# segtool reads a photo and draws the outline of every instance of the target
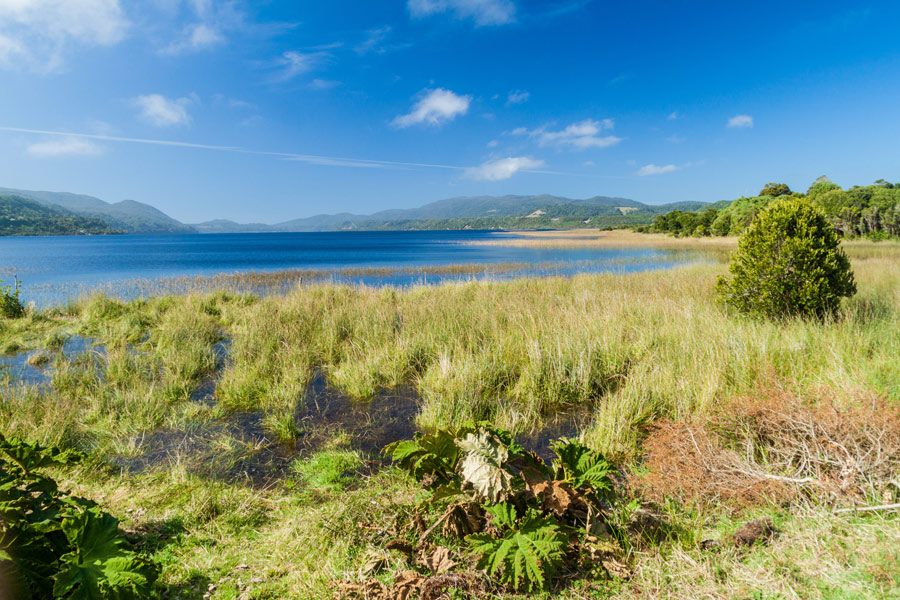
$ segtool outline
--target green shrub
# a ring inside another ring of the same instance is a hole
[[[732,256],[730,267],[731,279],[720,277],[717,287],[720,299],[742,312],[755,316],[776,319],[794,317],[821,319],[836,314],[842,298],[852,296],[857,290],[847,256],[839,246],[839,238],[821,210],[807,198],[781,198],[760,212],[740,239],[737,251]]]
[[[148,558],[133,551],[118,526],[118,520],[89,500],[61,492],[53,479],[41,473],[45,468],[69,464],[78,460],[78,455],[15,440],[7,440],[0,434],[0,581],[13,586],[13,597],[44,599],[54,598],[96,600],[111,599],[128,600],[151,597],[152,586],[157,576],[157,568]]]
[[[2,286],[2,280],[0,280],[0,317],[11,318],[18,318],[24,316],[25,312],[25,308],[20,299],[20,288],[18,280],[14,286],[10,285]]]

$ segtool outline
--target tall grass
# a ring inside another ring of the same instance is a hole
[[[47,348],[56,354],[46,388],[0,383],[0,433],[88,451],[92,459],[78,471],[65,474],[64,484],[125,516],[129,529],[158,532],[167,596],[199,597],[215,582],[220,597],[330,597],[337,581],[356,578],[366,555],[396,536],[395,523],[408,522],[422,497],[396,469],[345,480],[344,468],[360,464],[355,450],[339,431],[328,432],[341,441],[309,458],[298,452],[295,476],[286,471],[263,487],[230,475],[257,461],[263,471],[275,471],[274,453],[260,437],[235,435],[228,427],[244,411],[262,411],[254,423],[285,442],[298,435],[297,416],[312,377],[322,371],[333,385],[364,401],[382,388],[409,383],[420,393],[419,425],[437,428],[483,418],[520,432],[536,429],[561,410],[578,407],[580,433],[590,445],[618,458],[634,454],[646,424],[661,416],[698,420],[735,397],[754,393],[762,378],[804,397],[826,386],[849,401],[864,392],[900,400],[900,256],[896,245],[849,244],[860,293],[845,304],[842,318],[829,322],[762,322],[731,315],[715,301],[713,286],[726,267],[719,262],[651,272],[454,283],[398,289],[316,283],[263,299],[223,292],[171,296],[126,302],[100,296],[0,325],[0,347]],[[897,521],[875,516],[856,519],[818,514],[786,519],[783,538],[771,549],[710,553],[697,541],[738,524],[697,516],[684,540],[634,556],[634,580],[613,590],[627,598],[691,597],[699,589],[711,597],[750,597],[754,592],[823,598],[815,578],[854,568],[832,582],[835,589],[857,591],[896,574]],[[114,457],[138,458],[146,449],[170,451],[154,468],[137,474],[108,468]],[[79,357],[57,353],[67,335],[87,335],[99,345]],[[191,400],[191,390],[219,372],[215,404]],[[230,354],[224,365],[215,349],[222,338],[230,339]],[[586,597],[575,587],[560,592],[562,597]],[[324,468],[331,474],[322,482],[313,477]],[[173,443],[197,433],[197,443]]]
[[[107,351],[84,363],[62,364],[53,383],[56,393],[72,396],[81,407],[80,425],[93,439],[113,431],[116,438],[177,422],[194,387],[217,367],[213,344],[226,335],[231,338],[231,355],[216,392],[221,409],[264,411],[273,427],[290,433],[290,422],[315,371],[323,369],[331,384],[362,401],[386,387],[412,383],[421,395],[420,425],[430,429],[482,418],[519,432],[534,430],[560,410],[576,407],[594,416],[581,424],[586,441],[615,456],[631,452],[645,423],[661,415],[679,419],[705,414],[725,399],[750,392],[760,376],[774,378],[800,395],[820,385],[842,390],[866,390],[900,400],[900,264],[875,249],[854,262],[860,293],[846,304],[843,318],[827,323],[796,321],[773,323],[739,318],[717,305],[712,288],[725,266],[710,264],[631,274],[601,274],[494,282],[467,282],[402,289],[314,284],[262,300],[220,292],[123,302],[100,296],[83,303],[66,315],[31,317],[41,334],[25,344],[58,337],[60,330],[76,331],[105,343]]]
[[[720,400],[750,391],[760,376],[774,376],[801,393],[820,384],[846,390],[864,388],[899,399],[900,352],[900,268],[894,261],[867,258],[856,263],[861,293],[847,304],[845,318],[825,324],[799,321],[777,324],[732,316],[716,303],[713,292],[715,277],[725,269],[706,265],[661,272],[621,275],[593,275],[497,283],[477,282],[398,290],[326,285],[303,288],[284,298],[269,298],[235,317],[233,362],[223,378],[222,397],[231,406],[245,408],[287,407],[298,400],[314,368],[324,368],[332,384],[363,400],[382,387],[412,382],[422,395],[421,426],[438,427],[474,419],[489,419],[519,432],[541,425],[542,418],[568,406],[593,406],[594,421],[586,429],[587,440],[608,452],[621,453],[633,446],[641,424],[660,414],[680,419],[711,410]]]

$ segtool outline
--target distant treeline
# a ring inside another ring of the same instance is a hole
[[[646,211],[626,214],[610,215],[600,215],[589,217],[562,216],[558,217],[541,216],[537,217],[474,217],[451,219],[405,220],[374,221],[370,223],[355,223],[352,228],[358,230],[462,230],[466,229],[481,230],[525,230],[548,229],[599,228],[621,228],[648,225],[652,222],[654,215]]]
[[[811,185],[805,195],[821,207],[838,232],[845,237],[867,237],[876,239],[900,236],[900,184],[891,183],[881,179],[869,186],[857,186],[844,190],[823,176]],[[715,236],[738,235],[747,227],[757,213],[779,196],[803,196],[804,194],[794,192],[785,184],[770,183],[763,188],[758,196],[742,197],[732,202],[720,202],[697,212],[674,211],[655,217],[650,227],[639,227],[638,231],[666,232],[677,236]]]

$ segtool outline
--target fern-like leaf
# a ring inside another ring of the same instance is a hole
[[[533,513],[529,513],[518,528],[510,529],[505,536],[499,538],[486,534],[475,534],[467,538],[471,551],[479,556],[478,567],[486,570],[492,576],[498,576],[502,583],[514,589],[523,589],[528,592],[544,588],[559,566],[565,551],[566,536],[554,521],[543,519]],[[508,514],[508,508],[503,508],[499,512]]]
[[[577,441],[563,438],[551,444],[551,448],[557,456],[554,466],[557,478],[569,482],[576,488],[590,488],[597,494],[605,496],[612,493],[614,483],[611,475],[614,470],[611,464],[599,453],[594,451]]]

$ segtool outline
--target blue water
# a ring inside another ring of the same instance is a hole
[[[516,274],[574,273],[592,271],[627,271],[670,267],[675,261],[671,252],[649,249],[546,249],[467,245],[466,242],[497,238],[496,234],[483,231],[405,231],[401,232],[344,232],[178,235],[73,236],[0,238],[0,279],[10,282],[16,275],[22,282],[22,299],[40,306],[63,301],[67,298],[97,289],[108,291],[127,290],[128,281],[241,272],[298,269],[335,270],[350,267],[415,267],[479,263],[525,263],[536,265],[534,269]],[[470,275],[434,276],[408,273],[384,277],[334,277],[337,281],[402,285],[474,277]],[[139,295],[138,291],[121,291],[121,295]],[[548,261],[557,265],[548,269]]]

